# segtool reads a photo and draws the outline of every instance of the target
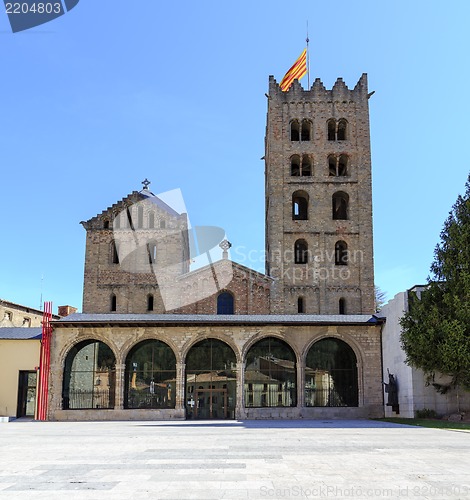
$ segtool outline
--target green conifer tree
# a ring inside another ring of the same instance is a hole
[[[439,373],[452,377],[451,383],[445,386],[434,383],[436,390],[444,393],[451,387],[455,387],[470,390],[470,175],[469,175],[464,196],[459,196],[446,221],[440,236],[441,240],[434,251],[434,260],[431,266],[431,276],[425,289],[419,298],[416,294],[409,294],[409,311],[403,317],[401,321],[402,330],[401,339],[407,358],[407,363],[424,371],[430,381],[434,381],[434,374]]]

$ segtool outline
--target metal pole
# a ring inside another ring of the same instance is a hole
[[[310,90],[310,60],[309,45],[308,26],[308,19],[307,21],[307,34],[306,38],[307,54],[307,65],[308,83],[308,90]]]

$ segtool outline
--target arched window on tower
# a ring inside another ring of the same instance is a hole
[[[347,139],[347,122],[344,118],[338,121],[337,138],[338,141],[342,141]]]
[[[344,298],[340,298],[339,301],[339,314],[343,315],[346,314],[346,302]]]
[[[127,228],[134,229],[133,219],[132,215],[131,210],[128,206],[123,214],[123,215],[125,222],[125,227]]]
[[[138,207],[137,227],[140,228],[144,227],[143,226],[143,207],[139,206],[141,207]]]
[[[337,159],[335,155],[330,155],[328,156],[329,176],[337,176]]]
[[[338,192],[333,194],[332,201],[332,216],[334,220],[348,220],[348,211],[349,197],[346,193],[342,192]]]
[[[301,134],[301,141],[305,142],[311,140],[311,123],[309,120],[305,119],[302,121]]]
[[[348,247],[346,242],[342,241],[338,241],[335,245],[335,265],[348,265]]]
[[[111,263],[114,264],[119,264],[119,256],[117,244],[116,244],[115,240],[112,240],[111,245]]]
[[[217,314],[221,315],[225,314],[230,315],[234,314],[234,298],[231,293],[226,291],[227,292],[222,292],[218,295],[217,300]]]
[[[292,201],[292,216],[293,220],[308,220],[308,194],[302,191],[298,191],[293,194]]]
[[[291,157],[291,176],[300,176],[300,157],[297,155],[295,155]]]
[[[310,157],[307,155],[303,155],[302,159],[301,172],[301,176],[311,176],[312,168]]]
[[[294,247],[294,260],[295,264],[306,264],[308,261],[308,245],[306,241],[301,239],[295,242]]]
[[[336,122],[334,119],[330,119],[327,123],[327,131],[328,141],[335,141],[336,139]]]
[[[298,120],[293,120],[290,124],[290,137],[291,141],[299,141],[300,139],[300,129]]]
[[[347,176],[348,174],[348,156],[344,154],[343,154],[339,156],[337,175],[340,176]]]
[[[305,313],[305,301],[303,297],[298,297],[297,302],[297,312],[300,313]]]
[[[161,229],[165,229],[166,228],[166,224],[165,220],[161,220],[160,223],[160,227]]]
[[[147,245],[147,250],[148,254],[149,264],[155,264],[157,260],[157,246],[155,242],[149,242]]]
[[[338,159],[335,155],[328,155],[329,176],[348,176],[348,156],[344,154],[341,154]]]
[[[110,311],[112,312],[116,312],[117,310],[117,298],[115,294],[111,294],[110,301]]]
[[[148,294],[147,299],[147,311],[153,311],[154,309],[154,297],[152,294]]]
[[[152,212],[150,212],[148,218],[148,225],[149,229],[154,229],[155,225],[155,214]]]

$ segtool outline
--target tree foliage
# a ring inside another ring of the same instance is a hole
[[[386,302],[387,296],[387,292],[385,292],[377,285],[376,284],[374,288],[375,296],[375,312],[379,312],[385,304]]]
[[[466,184],[466,192],[464,196],[459,196],[444,224],[440,237],[441,241],[436,247],[431,268],[432,277],[428,278],[428,284],[419,297],[415,294],[409,295],[409,310],[401,320],[402,331],[401,342],[407,356],[407,363],[421,369],[432,379],[437,372],[452,377],[451,386],[458,386],[470,391],[470,175]],[[447,388],[434,383],[437,390],[444,392]]]

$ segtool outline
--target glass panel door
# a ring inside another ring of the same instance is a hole
[[[36,395],[37,371],[20,371],[19,375],[18,398],[17,417],[34,417],[36,405]]]

